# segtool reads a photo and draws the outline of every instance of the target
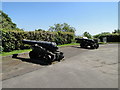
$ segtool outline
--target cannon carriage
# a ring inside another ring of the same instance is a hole
[[[76,42],[76,43],[80,43],[81,48],[85,48],[96,49],[99,47],[98,40],[97,39],[93,39],[81,38],[75,38]]]
[[[58,51],[58,47],[57,47],[56,43],[52,42],[42,41],[28,40],[25,40],[21,41],[25,44],[27,44],[31,45],[32,51],[29,52],[29,55],[31,59],[34,59],[39,60],[45,63],[50,64],[54,61],[59,61],[63,59],[64,57],[62,52]]]

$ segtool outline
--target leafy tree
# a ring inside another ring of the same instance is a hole
[[[2,28],[11,29],[15,29],[16,28],[16,24],[12,22],[11,18],[9,17],[8,16],[8,15],[1,11],[0,12],[0,22],[2,25],[1,29]]]
[[[83,35],[84,36],[88,38],[92,38],[92,35],[88,32],[84,32]]]
[[[56,32],[60,31],[67,32],[73,32],[73,33],[77,30],[73,27],[72,27],[66,23],[61,24],[57,23],[59,24],[54,24],[54,26],[50,26],[50,28],[48,30],[52,32]]]
[[[23,29],[20,29],[16,27],[18,26],[14,23],[12,21],[10,17],[2,11],[0,11],[0,29],[3,30],[12,30],[23,31]]]
[[[41,29],[37,29],[34,31],[46,31],[42,29]]]
[[[120,34],[120,29],[115,30],[117,29],[115,29],[114,32],[111,33],[116,33]]]

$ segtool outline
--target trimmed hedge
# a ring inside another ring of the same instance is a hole
[[[29,49],[30,47],[30,45],[24,44],[22,42],[23,39],[34,40],[40,41],[39,40],[43,41],[56,42],[57,45],[59,45],[71,43],[74,37],[74,33],[68,32],[56,32],[40,31],[28,31],[30,32],[24,31],[2,31],[2,50],[5,52],[9,52],[15,50],[25,49]]]
[[[103,38],[106,37],[108,43],[109,42],[120,42],[120,34],[112,34],[110,35],[104,35],[99,37],[100,41],[103,41]]]

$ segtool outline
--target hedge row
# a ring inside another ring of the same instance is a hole
[[[99,37],[100,41],[103,41],[103,38],[106,37],[108,43],[109,42],[120,42],[120,34],[112,34],[110,35],[104,35]]]
[[[2,48],[4,52],[9,52],[15,50],[25,49],[29,49],[30,47],[31,46],[22,43],[22,40],[25,39],[31,40],[35,40],[39,41],[39,40],[43,41],[56,42],[57,45],[66,44],[71,43],[74,37],[74,33],[66,32],[56,32],[40,31],[29,31],[31,32],[23,31],[2,31]]]

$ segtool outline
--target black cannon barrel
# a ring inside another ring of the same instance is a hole
[[[88,39],[80,38],[75,38],[76,41],[77,39],[77,43],[80,43],[84,41],[96,42],[92,39]]]
[[[78,41],[75,43],[80,43],[84,41],[82,40],[86,40],[82,38],[76,38],[74,39]]]
[[[39,44],[37,45],[41,46],[47,50],[51,51],[52,52],[57,51],[58,47],[57,47],[56,43],[52,42],[42,41],[28,40],[22,40],[22,42],[26,44],[32,45]]]

